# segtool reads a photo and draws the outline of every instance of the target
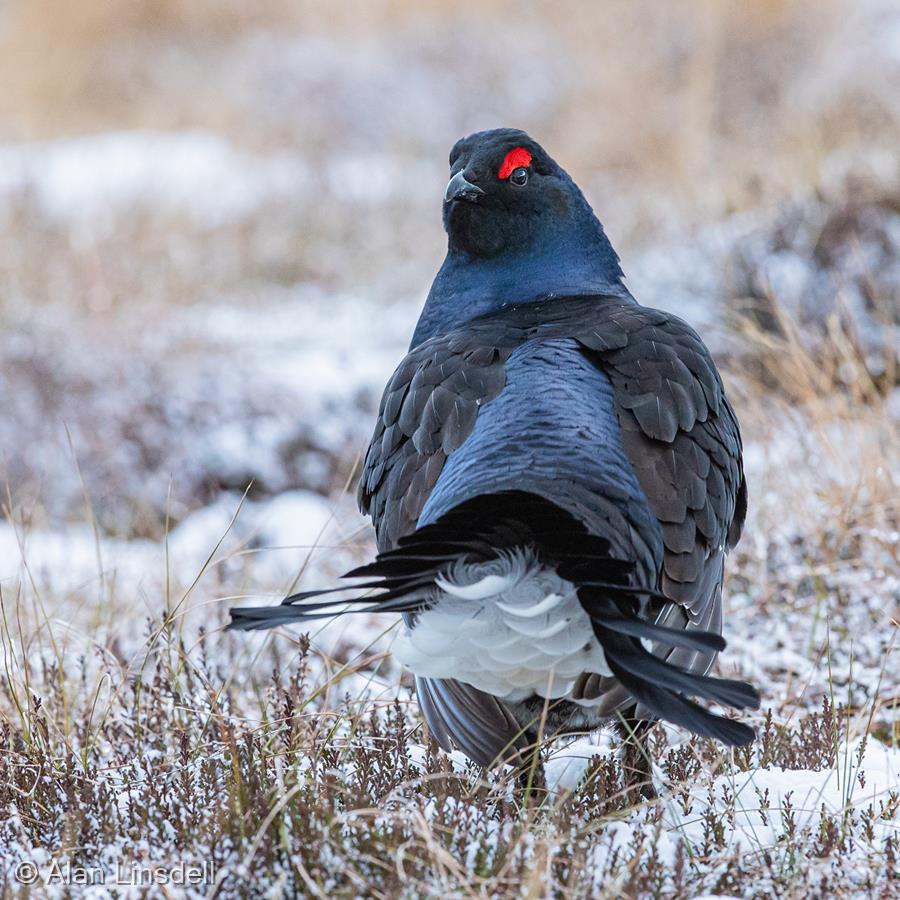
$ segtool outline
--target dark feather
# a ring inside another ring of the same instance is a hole
[[[343,603],[350,610],[420,610],[435,577],[458,559],[485,560],[517,547],[531,546],[564,577],[585,588],[582,601],[605,640],[618,683],[609,690],[617,708],[636,701],[645,711],[733,744],[751,739],[751,729],[706,712],[681,693],[753,705],[746,686],[703,677],[724,645],[720,635],[723,548],[738,541],[746,512],[740,433],[712,359],[694,330],[671,314],[641,307],[622,296],[579,296],[507,306],[448,329],[414,346],[389,381],[360,479],[360,508],[373,516],[380,555],[347,575],[367,579],[360,587],[380,594],[309,603],[328,592],[308,592],[289,598],[289,606],[235,612],[234,626],[259,628],[321,615]],[[504,704],[463,684],[417,679],[423,711],[435,736],[446,747],[450,739],[479,762],[498,751],[487,732],[509,733],[511,714]],[[611,391],[610,416],[593,408],[575,415],[582,429],[560,455],[553,415],[525,430],[521,414],[532,411],[538,390],[564,411],[570,402]],[[524,359],[565,376],[516,383]],[[503,420],[507,434],[492,432],[490,453],[483,431],[491,417]],[[602,486],[591,482],[598,460],[608,468]],[[655,641],[654,654],[647,653],[637,639]],[[585,464],[572,462],[576,452],[586,452]]]
[[[716,739],[730,746],[741,746],[751,743],[755,737],[754,729],[744,724],[713,714],[691,701],[674,692],[634,677],[614,660],[610,660],[610,667],[614,675],[635,699],[655,716],[685,728],[695,734]]]
[[[685,671],[648,652],[637,640],[612,634],[598,623],[595,628],[609,664],[615,663],[622,670],[627,671],[629,675],[655,685],[693,696],[703,697],[739,709],[750,707],[755,708],[759,707],[759,696],[755,689],[745,682],[709,677]]]

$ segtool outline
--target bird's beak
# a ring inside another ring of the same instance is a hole
[[[466,180],[462,170],[451,177],[446,189],[444,198],[445,202],[450,202],[456,200],[468,202],[477,202],[480,196],[484,195],[484,191],[479,187]]]

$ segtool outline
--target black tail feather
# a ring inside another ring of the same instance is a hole
[[[351,586],[342,585],[329,588],[297,592],[286,597],[281,601],[282,605],[287,605],[330,594],[352,590],[364,590],[375,589],[383,587],[382,581],[373,581]],[[352,602],[352,600],[361,600],[366,598],[361,597],[343,601],[324,601],[323,605],[338,602]]]
[[[681,695],[633,676],[613,659],[608,659],[610,667],[614,675],[636,700],[660,718],[685,728],[695,734],[716,739],[730,746],[743,746],[752,742],[756,734],[750,726],[712,713]]]
[[[759,707],[759,693],[748,683],[732,680],[714,678],[685,671],[648,652],[636,638],[616,633],[595,622],[595,631],[604,651],[608,665],[616,678],[636,700],[660,718],[686,728],[699,735],[711,737],[730,745],[743,745],[751,742],[755,736],[753,729],[746,725],[709,712],[685,696],[697,696],[738,709]]]
[[[354,607],[350,609],[324,608],[328,606],[336,607],[349,601],[336,600],[331,604],[301,605],[282,604],[275,606],[245,607],[233,608],[229,611],[231,618],[226,630],[264,630],[289,625],[294,625],[316,620],[333,619],[341,615],[356,613],[404,613],[421,611],[422,603],[420,599],[398,598],[387,602]]]
[[[240,607],[230,609],[231,620],[227,630],[259,630],[355,613],[399,613],[419,611],[427,605],[427,594],[422,592],[433,586],[433,578],[423,578],[418,580],[407,579],[377,594],[367,593],[373,588],[385,588],[390,582],[371,582],[351,588],[344,586],[311,591],[298,592],[287,597],[278,606]],[[365,589],[366,593],[359,596],[339,597],[313,603],[303,602],[308,599],[355,589]]]
[[[608,662],[615,660],[619,667],[635,677],[656,685],[694,696],[702,697],[738,709],[759,707],[759,696],[755,689],[746,682],[710,677],[685,671],[650,653],[637,642],[632,640],[630,645],[612,645],[607,641],[601,641]]]
[[[437,578],[459,559],[479,563],[516,548],[531,547],[561,575],[578,586],[580,599],[591,620],[613,675],[638,703],[655,716],[730,745],[743,745],[754,739],[751,727],[709,712],[687,697],[696,696],[739,709],[759,706],[759,694],[747,683],[690,673],[645,650],[642,639],[709,655],[725,648],[725,640],[715,632],[678,630],[654,623],[638,615],[649,597],[669,603],[669,598],[655,590],[634,584],[634,563],[612,557],[608,540],[589,534],[575,518],[548,501],[531,494],[509,493],[477,497],[450,511],[434,524],[422,526],[371,562],[348,571],[343,578],[362,578],[362,583],[294,593],[278,606],[232,608],[229,629],[256,630],[323,619],[347,613],[417,613],[428,607]],[[465,721],[454,723],[465,733]]]
[[[680,630],[658,625],[637,617],[629,618],[609,614],[591,618],[608,630],[632,637],[646,639],[666,644],[672,647],[678,647],[701,652],[721,652],[726,646],[726,640],[716,632]]]

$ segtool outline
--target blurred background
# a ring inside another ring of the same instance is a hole
[[[0,0],[0,647],[0,856],[8,861],[81,846],[87,858],[215,859],[251,874],[227,896],[253,896],[297,875],[281,855],[282,827],[275,818],[253,870],[245,868],[296,777],[295,849],[325,883],[336,856],[319,853],[312,811],[345,795],[316,779],[370,770],[352,755],[384,744],[372,704],[395,717],[412,742],[421,741],[407,675],[385,654],[397,626],[392,617],[349,617],[310,634],[222,635],[227,608],[239,601],[276,602],[294,587],[318,588],[372,553],[371,529],[354,508],[355,475],[384,383],[402,356],[446,244],[439,215],[450,147],[462,134],[499,125],[525,128],[575,177],[606,226],[636,298],[686,317],[713,350],[742,425],[750,504],[747,528],[727,567],[727,644],[717,671],[758,685],[765,709],[750,719],[765,737],[740,764],[772,774],[772,806],[793,829],[792,790],[823,783],[852,737],[868,734],[877,753],[900,744],[900,666],[890,662],[900,612],[900,5],[894,0],[609,0],[590,2],[379,0]],[[853,800],[837,797],[838,826],[823,816],[800,853],[792,837],[751,837],[767,867],[802,871],[801,895],[813,890],[805,867],[830,865],[821,896],[895,866],[885,766],[880,767]],[[714,747],[691,743],[701,767],[671,769],[706,798],[689,818],[710,828],[717,797],[740,795]],[[601,826],[591,805],[576,829],[561,818],[539,851],[527,832],[521,860],[539,860],[525,893],[542,890],[544,861]],[[657,896],[657,823],[624,832],[609,830],[629,880],[641,853]],[[733,893],[723,872],[739,858],[719,836],[696,893]],[[432,777],[409,801],[420,822],[444,807]],[[405,744],[390,734],[398,761],[377,763],[401,782],[418,783]],[[360,843],[365,860],[400,860],[409,846],[403,833],[394,844]],[[459,892],[440,880],[440,896],[470,896],[475,856],[464,846]],[[388,788],[365,786],[345,800],[349,809],[378,806]],[[441,833],[466,843],[472,795]],[[845,842],[863,851],[879,828],[881,845],[849,866]],[[785,893],[745,873],[749,891]],[[336,809],[323,812],[322,830],[342,821]]]
[[[631,289],[642,302],[674,309],[698,326],[717,348],[749,308],[765,326],[771,294],[802,322],[848,313],[868,356],[884,352],[884,325],[896,322],[900,231],[900,8],[889,0],[762,0],[748,5],[722,2],[459,2],[451,5],[393,0],[331,4],[278,0],[4,0],[0,12],[0,465],[13,502],[36,523],[84,519],[86,496],[104,534],[155,537],[193,511],[252,483],[251,499],[299,489],[332,496],[344,487],[368,435],[381,386],[402,352],[445,245],[439,213],[449,147],[464,133],[501,124],[525,128],[544,144],[584,188],[620,253]],[[883,376],[888,360],[871,357],[873,374]]]

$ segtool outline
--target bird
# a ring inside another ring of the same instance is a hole
[[[295,593],[276,606],[233,608],[229,628],[257,630],[351,612],[400,613],[404,622],[392,652],[413,674],[420,711],[435,742],[446,751],[459,750],[478,765],[524,764],[541,741],[613,725],[623,740],[626,781],[647,797],[655,797],[647,740],[657,719],[734,747],[753,742],[752,726],[702,706],[701,700],[738,710],[758,708],[759,694],[749,683],[708,674],[722,649],[724,562],[744,527],[748,503],[739,424],[710,353],[694,329],[674,314],[640,305],[626,286],[620,260],[593,209],[568,173],[524,130],[501,128],[470,134],[453,145],[442,211],[448,251],[427,296],[407,353],[385,387],[357,491],[361,511],[371,517],[378,547],[374,560],[345,574],[355,584]]]

